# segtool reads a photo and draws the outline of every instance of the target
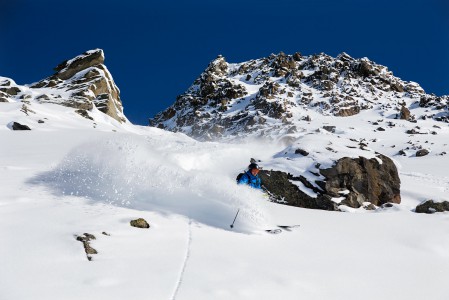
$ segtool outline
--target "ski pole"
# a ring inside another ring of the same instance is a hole
[[[230,226],[232,229],[234,226],[234,224],[237,217],[239,213],[239,208],[238,210],[235,217],[233,222]]]

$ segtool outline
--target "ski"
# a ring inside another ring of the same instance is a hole
[[[274,234],[278,234],[282,232],[282,230],[280,229],[269,229],[264,231],[268,232],[266,233]]]
[[[301,226],[299,225],[278,225],[279,228],[286,231],[292,231],[292,229],[298,228]]]
[[[283,232],[281,231],[291,231],[296,228],[298,228],[301,226],[299,225],[277,225],[278,228],[274,229],[268,229],[264,231],[271,234],[279,234]]]

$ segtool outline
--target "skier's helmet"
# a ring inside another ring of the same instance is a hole
[[[260,169],[258,165],[255,163],[251,163],[248,167],[249,170],[258,169],[259,170]]]

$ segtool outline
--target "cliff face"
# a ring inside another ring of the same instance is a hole
[[[104,64],[104,54],[102,49],[94,49],[86,52],[72,59],[63,62],[54,69],[56,72],[51,76],[31,85],[21,86],[16,84],[11,78],[0,77],[0,102],[6,102],[21,101],[25,104],[35,101],[39,103],[52,103],[75,108],[86,113],[94,106],[104,113],[110,116],[120,122],[127,122],[126,118],[123,113],[123,108],[120,96],[120,92],[107,68]]]

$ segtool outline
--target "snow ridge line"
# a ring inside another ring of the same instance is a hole
[[[188,240],[186,250],[186,252],[182,267],[179,275],[179,279],[177,280],[176,287],[174,291],[173,295],[170,300],[175,300],[181,286],[184,273],[186,268],[187,262],[190,256],[190,251],[192,239],[192,232],[191,227],[192,221],[193,220],[189,219],[188,228]]]

